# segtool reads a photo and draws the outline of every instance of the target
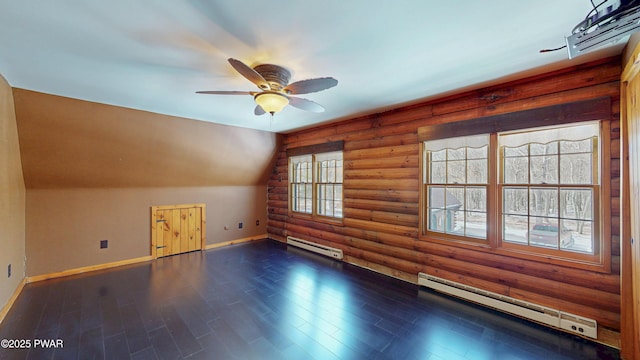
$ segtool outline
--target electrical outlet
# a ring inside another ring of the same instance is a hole
[[[243,228],[243,224],[241,221],[238,225],[238,228],[241,229]]]
[[[100,249],[104,249],[108,248],[108,240],[100,240]]]
[[[10,264],[8,264],[7,272],[8,274],[8,278],[12,277],[11,276],[12,270],[12,265]]]

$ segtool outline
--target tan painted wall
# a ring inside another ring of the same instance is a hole
[[[266,183],[272,168],[278,143],[277,134],[174,117],[17,89],[13,90],[26,190],[26,236],[27,276],[34,276],[141,257],[150,255],[150,207],[154,205],[205,203],[207,212],[207,245],[266,234]],[[109,249],[99,249],[99,240],[109,240]],[[243,222],[243,229],[238,229],[238,222]]]
[[[24,261],[25,251],[25,189],[21,164],[13,99],[11,88],[4,78],[0,74],[0,309],[5,306],[10,298],[17,288],[24,277],[25,271]],[[7,277],[7,265],[12,264],[12,277]]]
[[[207,212],[207,244],[211,244],[265,234],[267,221],[266,206],[266,185],[252,186],[223,186],[162,188],[76,189],[28,189],[27,194],[27,239],[26,248],[28,260],[27,276],[43,275],[88,266],[142,257],[150,255],[150,206],[197,203],[205,203]],[[109,248],[99,249],[99,240],[109,240]],[[238,222],[243,222],[243,229],[238,228]],[[225,224],[230,230],[224,230]],[[256,219],[261,225],[256,226]]]

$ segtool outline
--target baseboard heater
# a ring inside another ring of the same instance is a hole
[[[309,241],[289,236],[287,238],[287,244],[291,245],[313,252],[330,257],[335,259],[342,260],[343,258],[343,254],[342,250],[335,248],[319,244]]]
[[[597,339],[597,323],[595,320],[582,317],[525,301],[459,283],[423,273],[418,273],[418,284],[438,291],[444,293],[521,317],[568,331],[574,333]]]

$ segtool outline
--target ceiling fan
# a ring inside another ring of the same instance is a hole
[[[289,104],[302,110],[320,113],[326,110],[322,106],[310,100],[302,98],[290,96],[291,95],[306,94],[321,91],[336,86],[338,81],[331,77],[316,78],[299,81],[289,84],[291,75],[289,71],[281,66],[269,64],[264,64],[258,65],[252,68],[240,61],[232,58],[227,59],[232,67],[247,79],[257,85],[260,91],[197,91],[196,93],[203,94],[226,95],[252,95],[257,105],[254,111],[255,115],[262,115],[266,113],[274,114],[282,110],[285,106]]]

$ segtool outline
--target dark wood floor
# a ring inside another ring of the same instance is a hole
[[[31,349],[0,349],[0,359],[304,359],[546,359],[617,359],[620,354],[616,350],[440,295],[424,289],[362,269],[302,251],[274,241],[264,240],[206,252],[191,253],[106,271],[28,284],[0,327],[0,339],[31,340]],[[62,340],[64,347],[56,349],[35,348],[35,339]]]

